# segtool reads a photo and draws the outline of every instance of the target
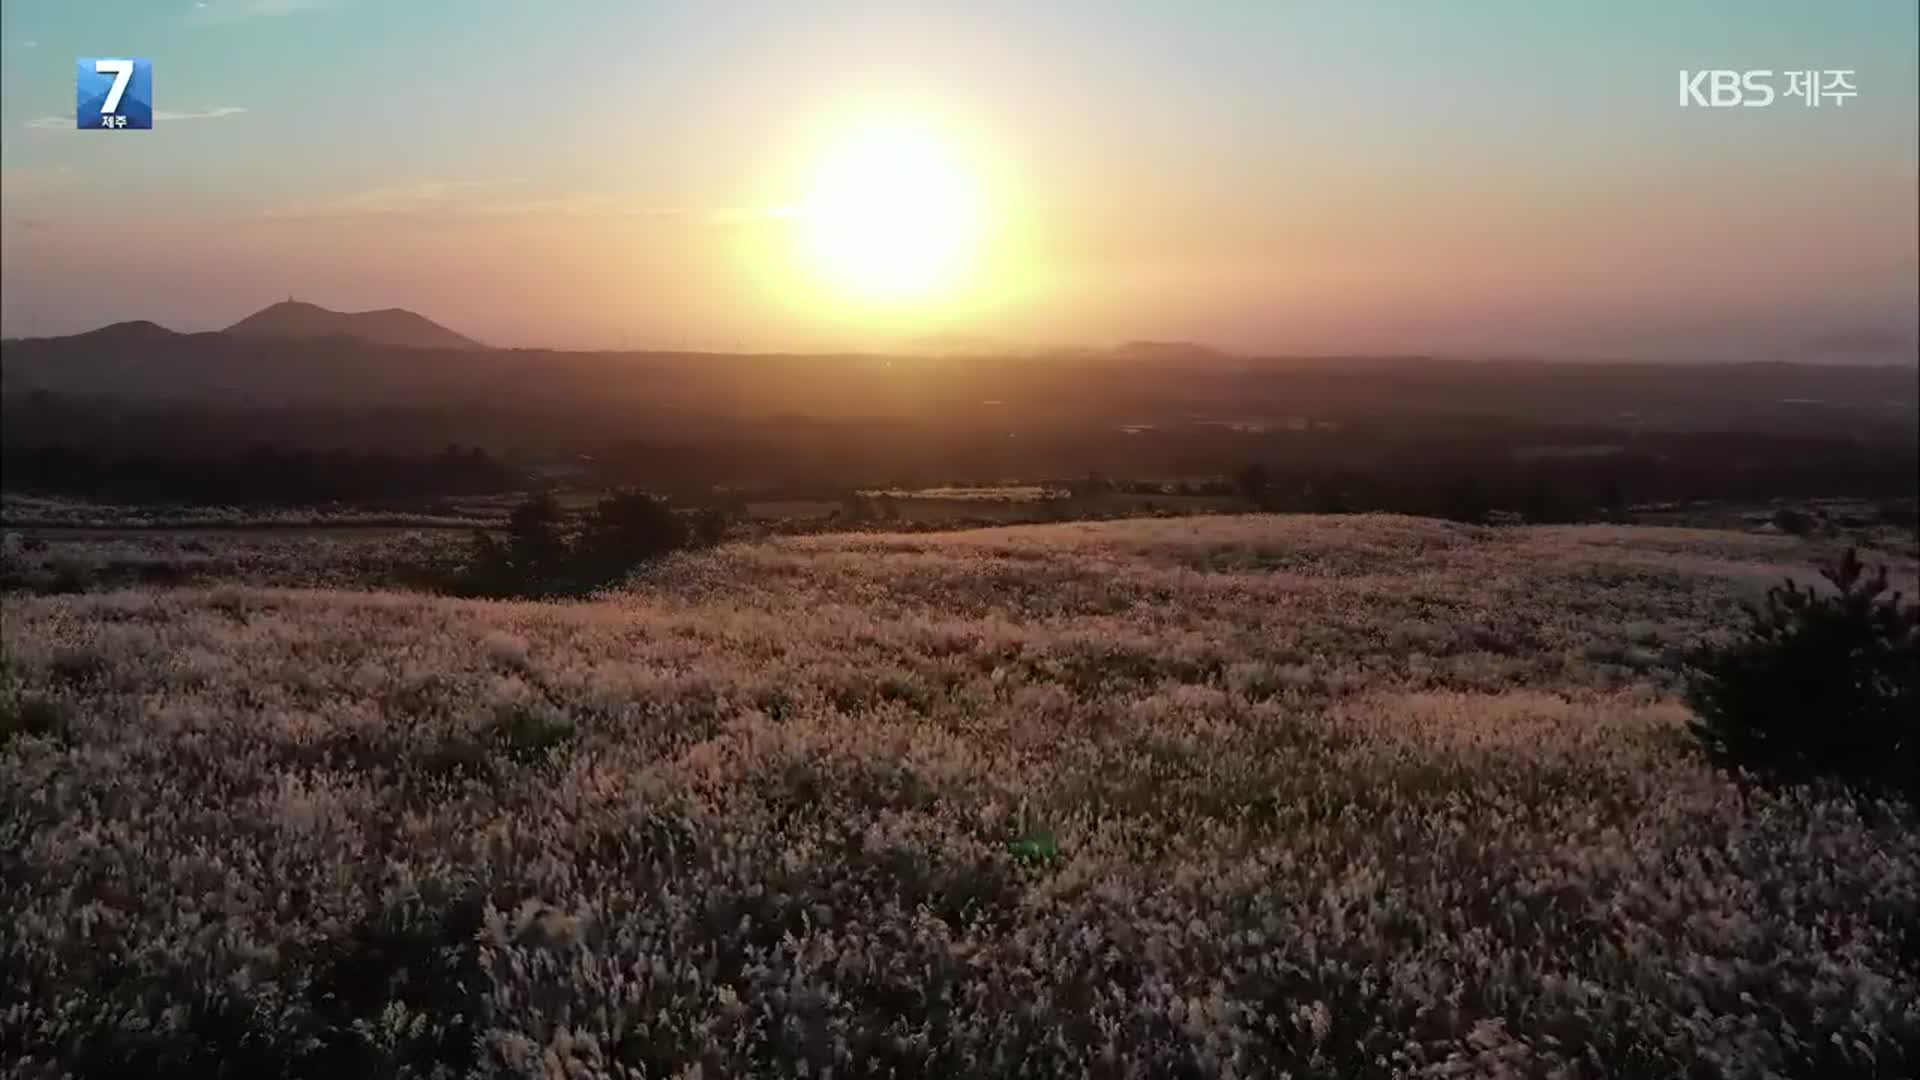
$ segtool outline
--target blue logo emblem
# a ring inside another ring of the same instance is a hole
[[[84,57],[77,60],[76,127],[83,130],[110,130],[151,129],[153,125],[152,64],[150,59],[97,57]]]

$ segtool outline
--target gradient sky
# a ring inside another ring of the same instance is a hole
[[[1917,12],[1913,0],[1658,2],[852,4],[211,0],[203,3],[6,0],[0,33],[1,331],[56,334],[138,317],[188,331],[220,326],[287,294],[339,309],[406,306],[491,343],[737,349],[867,347],[926,332],[1045,344],[1182,337],[1241,349],[1687,355],[1769,348],[1839,331],[1916,332]],[[874,111],[922,116],[987,177],[998,224],[992,282],[965,301],[876,322],[798,284],[773,207],[788,206],[834,132]],[[1854,69],[1860,95],[1839,108],[1680,109],[1679,68]],[[75,57],[130,54],[154,59],[156,129],[138,134],[73,131]]]

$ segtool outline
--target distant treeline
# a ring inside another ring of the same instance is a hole
[[[131,503],[171,502],[246,505],[297,505],[334,502],[368,502],[391,498],[496,493],[524,485],[524,476],[484,450],[454,445],[433,454],[412,456],[344,451],[284,450],[270,445],[231,455],[171,455],[115,452],[86,446],[50,445],[9,446],[0,457],[0,484],[10,491],[76,496]]]
[[[1913,497],[1917,464],[1912,455],[1743,464],[1665,460],[1644,456],[1612,455],[1598,458],[1533,462],[1449,460],[1362,469],[1297,469],[1252,465],[1236,474],[1236,489],[1265,510],[1325,513],[1382,511],[1484,523],[1510,514],[1530,523],[1557,523],[1623,519],[1629,507],[1649,503],[1699,501],[1760,502],[1776,498],[1847,497],[1893,499]]]
[[[899,423],[842,424],[781,417],[656,432],[636,421],[622,438],[585,446],[585,453],[453,445],[434,451],[409,451],[345,440],[352,449],[270,446],[166,445],[164,424],[108,424],[97,416],[93,427],[25,440],[13,430],[0,462],[0,481],[7,490],[118,501],[293,505],[494,493],[555,485],[590,490],[634,489],[672,495],[684,505],[705,504],[721,489],[763,498],[836,497],[851,490],[1020,482],[1150,494],[1243,496],[1250,508],[1326,512],[1381,510],[1475,521],[1505,511],[1536,521],[1604,520],[1637,503],[1698,500],[1741,501],[1810,497],[1911,498],[1920,466],[1913,440],[1851,438],[1841,433],[1799,434],[1747,430],[1671,432],[1541,426],[1489,418],[1358,419],[1333,428],[1239,434],[1211,426],[1126,435],[1112,430],[1045,430],[1014,437]]]

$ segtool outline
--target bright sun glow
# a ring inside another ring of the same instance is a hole
[[[934,133],[906,123],[871,123],[848,132],[830,149],[797,213],[807,260],[826,283],[860,301],[887,304],[923,303],[949,296],[963,285],[977,257],[983,226],[982,200],[976,179]]]

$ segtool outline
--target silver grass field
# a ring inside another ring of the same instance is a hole
[[[741,543],[670,558],[611,593],[573,603],[501,603],[307,585],[363,557],[346,538],[227,558],[217,537],[200,554],[231,580],[6,598],[0,705],[33,725],[0,745],[0,1033],[23,1076],[85,1066],[89,1048],[233,1047],[270,1069],[344,1050],[395,1075],[431,1075],[434,1059],[480,1074],[563,1076],[1905,1076],[1920,1070],[1920,836],[1901,807],[1831,793],[1753,788],[1699,761],[1687,743],[1678,650],[1738,628],[1738,605],[1790,574],[1809,581],[1817,547],[1787,536],[1612,526],[1480,528],[1412,518],[1256,516],[1043,525],[942,534],[835,534]],[[1914,560],[1895,556],[1895,578],[1912,595]],[[300,577],[248,572],[254,557]]]

